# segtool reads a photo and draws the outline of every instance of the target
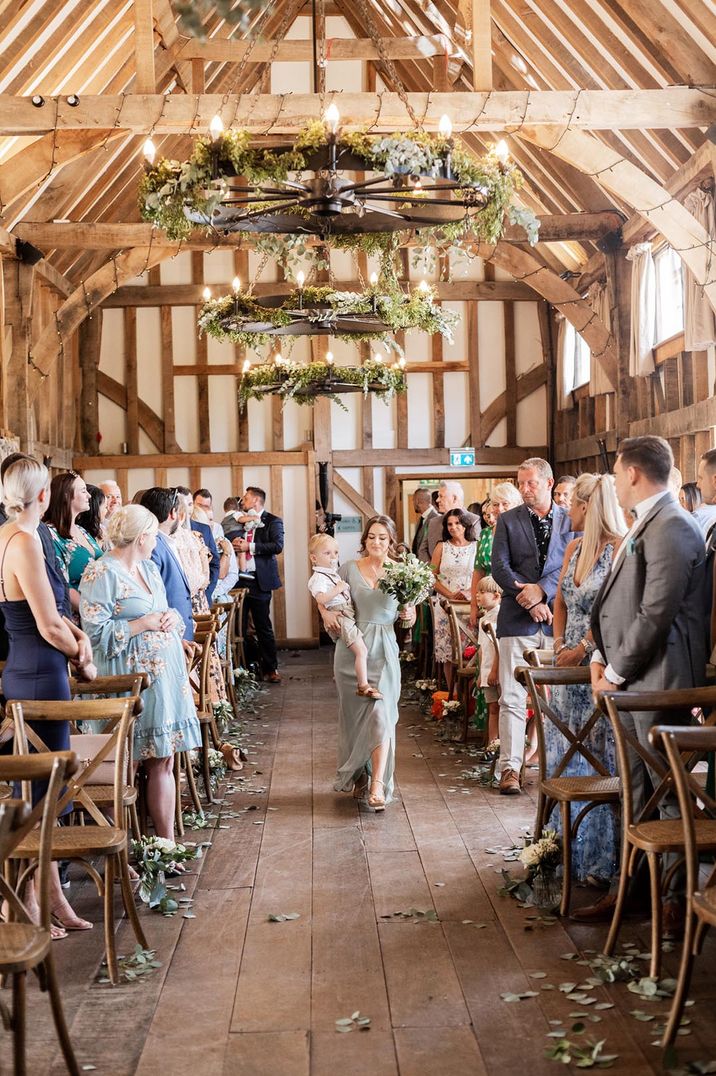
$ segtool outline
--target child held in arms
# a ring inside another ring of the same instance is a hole
[[[367,649],[362,634],[355,623],[355,611],[350,594],[350,586],[339,577],[338,570],[339,551],[337,541],[328,534],[320,533],[311,537],[308,547],[309,556],[313,571],[308,583],[308,589],[320,607],[341,614],[339,635],[330,634],[335,642],[339,636],[354,655],[357,681],[357,695],[373,699],[383,699],[382,693],[368,683],[367,662]]]
[[[494,579],[489,575],[484,577],[478,582],[476,597],[478,608],[482,613],[479,624],[478,639],[480,672],[478,690],[482,691],[488,712],[487,743],[491,743],[498,738],[499,730],[499,654],[494,645],[493,636],[485,629],[489,623],[495,628],[500,607],[502,590]]]

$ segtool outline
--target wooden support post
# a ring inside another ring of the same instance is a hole
[[[403,541],[403,533],[402,514],[399,510],[399,484],[394,467],[385,467],[385,513],[395,521],[399,541]]]
[[[80,386],[80,447],[82,451],[94,454],[98,449],[98,435],[99,431],[97,374],[99,365],[102,333],[102,312],[101,308],[94,311],[93,315],[82,323],[79,329],[79,367],[81,379]]]
[[[161,355],[161,378],[163,409],[164,438],[163,451],[169,453],[174,453],[180,450],[175,438],[175,404],[173,362],[173,340],[172,311],[170,306],[161,306],[160,311]]]
[[[135,35],[134,48],[136,76],[134,89],[137,94],[156,94],[156,79],[154,53],[153,0],[134,0],[134,7]]]
[[[547,442],[548,442],[550,458],[554,458],[554,448],[556,440],[555,428],[560,416],[556,411],[555,376],[556,358],[553,352],[552,343],[553,339],[550,308],[546,302],[540,301],[537,305],[537,310],[542,354],[547,376],[546,383]]]
[[[136,319],[136,308],[130,307],[124,310],[124,345],[125,367],[125,380],[127,395],[126,424],[126,437],[129,454],[134,455],[139,453],[138,387],[137,352]]]
[[[625,257],[626,250],[622,249],[605,254],[605,259],[611,316],[612,331],[616,344],[618,368],[615,423],[618,441],[628,436],[633,396],[633,382],[629,375],[629,358],[631,303],[630,299],[631,279],[631,263]]]
[[[208,361],[208,338],[205,334],[197,337],[196,352],[196,362],[200,372],[197,373],[197,396],[199,439],[199,452],[211,452],[209,401],[209,388],[208,377],[205,371]],[[204,256],[202,251],[194,251],[191,256],[193,284],[198,285],[204,285]],[[196,312],[198,317],[201,308],[197,307]]]
[[[8,388],[6,413],[9,430],[19,438],[21,451],[27,451],[29,443],[29,431],[28,368],[31,357],[30,342],[30,322],[34,277],[33,269],[14,260],[4,259],[5,331],[5,345],[7,357],[5,375]]]
[[[396,406],[397,445],[398,449],[408,449],[408,392],[404,393],[399,393],[395,396]],[[405,347],[405,333],[401,331],[395,334],[396,342],[404,351]]]

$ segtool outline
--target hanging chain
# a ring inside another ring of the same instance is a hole
[[[388,73],[400,100],[417,130],[423,130],[423,121],[418,118],[409,101],[405,87],[396,69],[392,59],[388,56],[381,37],[370,13],[367,0],[358,0],[359,6],[364,17],[365,23],[372,41],[376,47],[381,61]]]

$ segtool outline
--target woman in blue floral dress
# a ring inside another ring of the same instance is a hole
[[[612,475],[583,474],[577,480],[569,512],[573,530],[585,533],[567,546],[555,604],[554,625],[556,665],[564,667],[588,664],[594,646],[590,629],[591,609],[598,592],[611,569],[612,559],[626,530],[624,519],[617,502]],[[619,847],[619,826],[615,811],[607,804],[591,810],[579,826],[572,853],[573,873],[576,879],[602,885],[608,884],[617,866]],[[569,728],[576,733],[587,723],[594,710],[591,685],[556,686],[552,693],[552,705]],[[601,716],[585,741],[592,753],[611,775],[616,773],[615,745],[607,717]],[[547,774],[552,775],[570,745],[552,723],[545,722]],[[576,753],[560,776],[589,776],[596,772],[583,756]],[[559,830],[559,816],[556,810],[549,821],[551,827]],[[584,804],[576,804],[572,808],[573,819]]]
[[[95,662],[100,675],[147,672],[151,684],[142,694],[143,712],[135,723],[133,756],[144,764],[147,775],[147,803],[158,836],[174,839],[175,783],[173,773],[173,753],[199,747],[201,735],[187,673],[182,644],[184,626],[180,613],[168,607],[164,586],[156,566],[149,560],[156,541],[157,518],[140,505],[129,505],[113,513],[108,526],[108,536],[114,547],[99,560],[87,565],[80,584],[80,612],[83,626],[92,643]]]

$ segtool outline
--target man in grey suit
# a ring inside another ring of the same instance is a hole
[[[515,669],[523,663],[523,651],[528,648],[552,648],[552,606],[567,544],[574,536],[567,513],[552,501],[553,473],[548,461],[532,457],[518,467],[517,485],[525,503],[499,515],[493,541],[491,563],[492,575],[503,591],[496,632],[499,646],[500,698],[500,757],[498,767],[501,795],[516,795],[520,793],[519,775],[523,764],[525,735],[527,695],[525,689],[515,678]]]
[[[481,520],[476,514],[466,511],[464,507],[465,503],[464,489],[459,482],[451,480],[445,480],[440,482],[438,489],[437,507],[439,514],[432,516],[428,521],[428,525],[422,532],[421,539],[417,552],[418,558],[426,562],[430,562],[436,545],[443,540],[443,517],[445,513],[455,508],[461,508],[469,518],[474,527],[476,538],[481,530]]]
[[[428,563],[429,559],[426,549],[424,556],[420,555],[421,544],[424,536],[426,537],[430,520],[438,515],[437,509],[433,506],[430,488],[420,487],[413,493],[413,507],[418,518],[415,532],[411,547],[413,553]]]
[[[633,522],[612,561],[612,567],[592,608],[592,632],[596,647],[590,659],[593,692],[613,692],[619,689],[659,691],[703,685],[706,659],[703,607],[705,579],[705,551],[703,535],[689,513],[684,512],[668,487],[673,458],[668,442],[657,436],[630,437],[621,443],[614,468],[617,497],[623,509],[631,513]],[[650,728],[663,719],[668,724],[680,723],[673,711],[665,718],[658,712],[621,715],[624,723],[646,748]],[[640,756],[630,748],[635,811],[646,803],[649,774]],[[595,919],[609,913],[615,897],[611,893],[599,903],[574,914],[577,919]],[[664,904],[664,928],[678,927],[679,909],[676,899]],[[676,796],[668,795],[659,804],[662,817],[679,817]],[[680,880],[674,876],[672,892],[675,896]],[[691,719],[687,711],[680,719],[685,723]]]

